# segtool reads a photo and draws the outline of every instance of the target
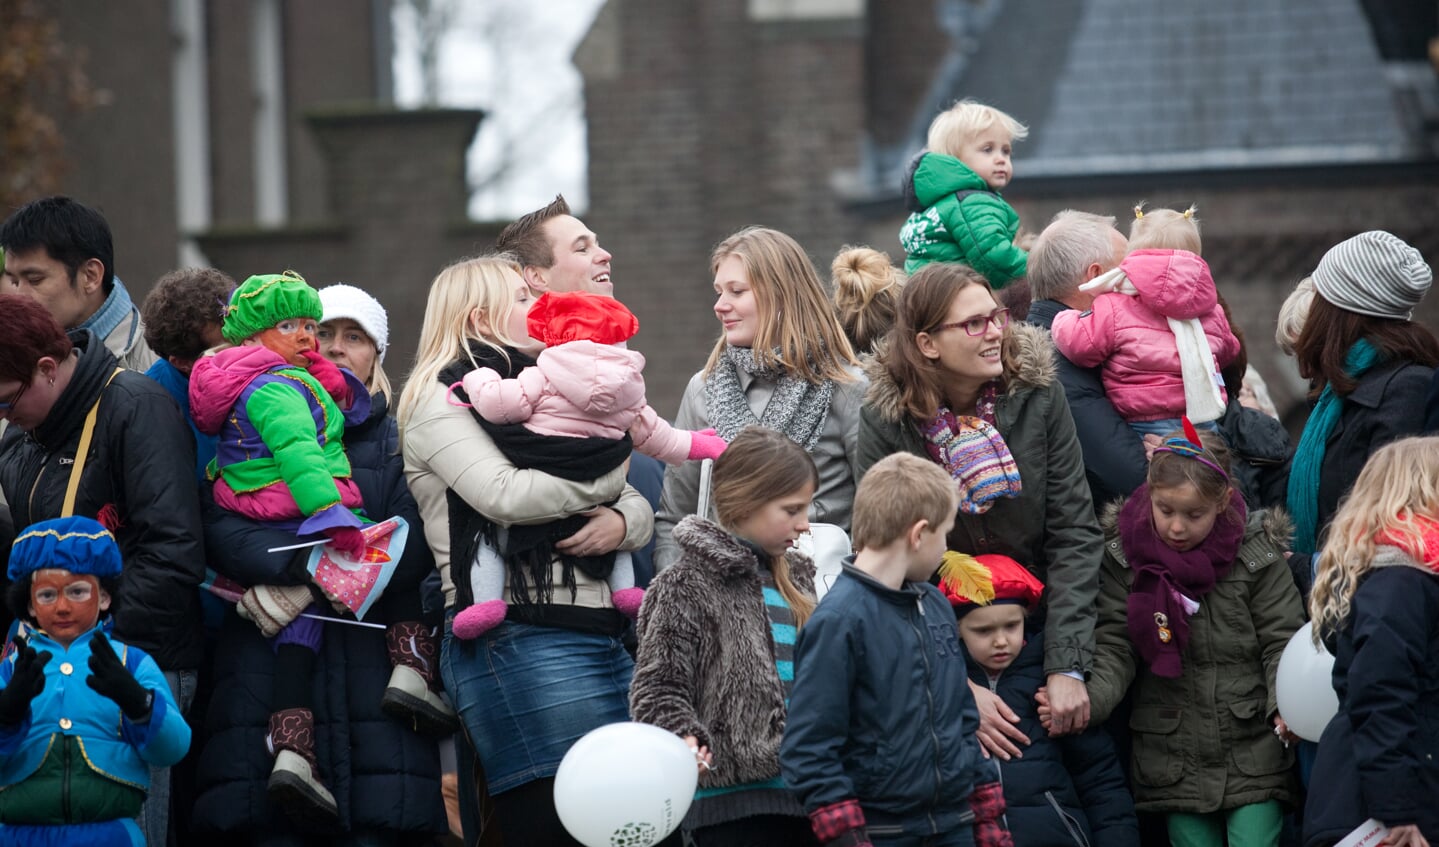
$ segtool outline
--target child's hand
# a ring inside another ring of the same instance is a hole
[[[691,446],[687,458],[691,460],[716,459],[723,453],[727,445],[723,438],[719,437],[713,428],[693,432]]]
[[[0,693],[0,724],[11,726],[18,725],[24,721],[32,700],[43,690],[45,685],[44,668],[53,655],[47,651],[37,652],[17,634],[11,639],[17,651],[13,674],[9,682]]]
[[[300,352],[309,362],[308,371],[332,397],[342,409],[348,409],[352,403],[351,389],[337,365],[314,349]]]
[[[1424,836],[1417,825],[1405,825],[1390,828],[1384,840],[1380,843],[1381,847],[1430,847],[1430,843]]]
[[[1142,440],[1146,456],[1146,461],[1152,460],[1154,450],[1163,445],[1163,440],[1159,435],[1151,434],[1145,434]]]
[[[1084,682],[1062,673],[1048,674],[1045,687],[1051,713],[1052,725],[1049,731],[1051,736],[1058,736],[1081,733],[1087,726],[1090,718],[1090,703],[1087,689]]]
[[[1297,744],[1301,739],[1291,731],[1281,716],[1276,715],[1273,722],[1275,734],[1283,744],[1286,749],[1292,744]]]
[[[116,703],[124,715],[134,723],[143,723],[149,720],[152,710],[153,694],[141,685],[119,659],[105,636],[97,632],[90,641],[91,653],[88,664],[91,674],[86,680],[86,684],[96,692]]]
[[[698,770],[702,773],[705,771],[711,771],[714,769],[712,765],[712,754],[707,746],[703,746],[699,745],[697,737],[692,735],[684,737],[683,741],[695,755]]]
[[[368,547],[368,543],[362,531],[358,527],[335,527],[324,531],[329,537],[328,545],[355,561],[363,560]]]
[[[970,682],[970,687],[975,699],[980,718],[980,727],[977,734],[986,758],[994,755],[1005,761],[1015,758],[1022,758],[1022,753],[1015,741],[1027,746],[1030,742],[1026,734],[1017,727],[1019,717],[994,692]]]

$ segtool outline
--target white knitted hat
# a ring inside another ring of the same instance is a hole
[[[1312,276],[1315,288],[1326,301],[1347,311],[1375,317],[1407,320],[1432,284],[1432,271],[1419,252],[1401,239],[1385,231],[1367,231],[1346,240],[1333,247],[1323,256]]]
[[[355,321],[373,340],[377,348],[379,361],[383,363],[388,343],[388,320],[386,311],[376,299],[366,292],[356,287],[342,283],[328,286],[318,291],[323,308],[321,323],[344,318]]]

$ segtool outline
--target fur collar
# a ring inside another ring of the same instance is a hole
[[[713,522],[692,515],[681,520],[673,529],[673,539],[684,552],[683,560],[695,559],[706,563],[710,572],[724,582],[757,576],[758,563],[755,550]],[[785,554],[796,587],[813,591],[814,563],[805,554],[792,550]]]
[[[1252,571],[1269,561],[1266,557],[1258,554],[1257,547],[1273,548],[1282,551],[1290,549],[1294,530],[1293,521],[1282,508],[1274,508],[1254,510],[1249,513],[1244,538],[1238,556]],[[1106,552],[1124,567],[1128,566],[1118,535],[1118,514],[1125,500],[1117,499],[1105,505],[1101,513],[1099,522],[1105,538]]]
[[[1052,385],[1056,378],[1055,348],[1049,333],[1042,328],[1019,322],[1011,324],[1003,342],[1002,352],[1005,386],[1003,397],[1013,396],[1021,392]],[[864,371],[869,380],[865,401],[882,419],[893,422],[906,418],[901,401],[901,391],[883,364],[887,352],[884,345],[877,345],[875,356],[864,361]]]

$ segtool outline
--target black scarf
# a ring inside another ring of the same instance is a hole
[[[553,592],[552,563],[557,554],[562,564],[562,582],[575,598],[577,590],[574,572],[577,568],[593,579],[606,580],[614,566],[615,553],[586,557],[557,553],[553,545],[580,530],[588,519],[578,515],[539,525],[514,525],[502,536],[498,527],[449,489],[446,494],[450,522],[451,562],[463,564],[465,577],[482,540],[498,551],[506,565],[512,602],[517,605],[548,604]],[[494,424],[471,409],[471,414],[505,456],[518,468],[539,470],[565,480],[591,481],[620,466],[631,455],[631,439],[578,438],[535,434],[520,424]],[[505,348],[506,357],[487,345],[471,342],[470,357],[461,357],[440,371],[438,379],[448,389],[478,365],[495,369],[503,378],[511,378],[536,360],[512,348]],[[452,579],[457,591],[457,602],[463,607],[473,603],[469,579],[456,575]],[[454,397],[468,403],[468,398],[461,386],[455,386]]]

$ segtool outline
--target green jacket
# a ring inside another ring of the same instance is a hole
[[[1092,724],[1105,720],[1135,682],[1129,726],[1132,739],[1132,786],[1139,811],[1206,813],[1269,800],[1293,803],[1292,754],[1273,733],[1276,672],[1283,649],[1304,620],[1301,600],[1283,556],[1293,530],[1286,516],[1277,510],[1251,512],[1235,566],[1200,603],[1200,610],[1189,619],[1190,637],[1183,655],[1183,675],[1177,679],[1160,678],[1141,667],[1127,632],[1127,597],[1132,577],[1117,531],[1118,504],[1113,504],[1102,519],[1106,533],[1094,666],[1089,682]]]
[[[997,193],[990,190],[982,179],[956,158],[938,153],[926,153],[916,160],[905,182],[905,195],[912,213],[900,231],[901,243],[906,252],[905,272],[911,274],[930,262],[958,262],[968,265],[985,277],[993,288],[998,289],[1027,273],[1027,254],[1013,243],[1019,227],[1019,217],[1012,207]]]
[[[1011,324],[1006,333],[1003,349],[1005,387],[996,404],[997,427],[1015,459],[1023,482],[1019,498],[999,500],[983,515],[959,514],[947,541],[952,549],[972,554],[998,553],[1010,556],[1031,569],[1045,585],[1045,673],[1089,670],[1094,650],[1095,604],[1103,539],[1097,526],[1074,423],[1055,369],[1054,347],[1046,330],[1023,324]],[[884,350],[867,368],[870,384],[860,419],[857,479],[879,459],[896,452],[908,452],[929,459],[918,422],[904,412],[898,386],[883,365]]]

